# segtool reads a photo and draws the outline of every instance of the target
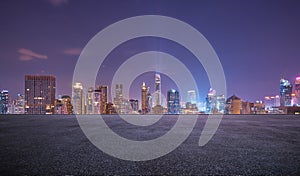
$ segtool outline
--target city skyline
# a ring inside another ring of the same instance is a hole
[[[298,21],[300,14],[298,10],[299,2],[295,1],[235,1],[231,3],[220,1],[191,1],[187,3],[180,1],[124,1],[92,1],[88,3],[77,1],[56,1],[61,3],[55,4],[51,1],[44,1],[17,1],[19,5],[15,6],[15,1],[1,2],[1,14],[0,19],[2,23],[0,44],[1,48],[0,56],[1,62],[5,63],[0,75],[0,89],[8,89],[12,97],[16,99],[18,93],[22,94],[24,89],[23,80],[25,74],[55,75],[57,80],[57,95],[71,95],[72,87],[72,76],[76,62],[81,51],[87,42],[98,32],[113,23],[126,18],[139,15],[152,14],[168,16],[187,22],[201,32],[208,40],[216,51],[223,66],[227,83],[227,97],[233,94],[250,101],[262,100],[267,95],[279,95],[278,81],[283,76],[293,84],[295,76],[299,75],[300,51],[296,46],[300,46],[300,25]],[[201,97],[200,101],[205,101],[205,97],[210,88],[207,76],[201,64],[195,62],[193,55],[180,46],[167,40],[150,37],[142,39],[134,39],[119,46],[108,56],[99,73],[96,85],[106,85],[113,87],[110,83],[110,79],[114,72],[123,61],[135,54],[143,51],[156,50],[169,53],[184,61],[195,77],[199,88],[197,96]],[[139,92],[139,87],[134,85],[140,85],[143,79],[153,89],[155,84],[145,75],[138,78],[132,87],[131,92]],[[166,80],[165,85],[173,85],[162,73],[162,80]],[[167,91],[162,83],[162,91],[165,95]],[[104,73],[109,76],[100,77]],[[139,95],[135,95],[134,99],[138,99]],[[77,13],[88,11],[89,13]]]

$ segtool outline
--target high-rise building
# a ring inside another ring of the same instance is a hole
[[[160,74],[156,73],[155,76],[155,85],[154,100],[154,107],[156,106],[160,106],[161,104],[161,79]]]
[[[24,114],[25,112],[25,100],[24,95],[20,94],[17,94],[17,99],[14,101],[13,102],[11,105],[11,112],[9,113],[14,114]]]
[[[8,112],[9,101],[9,97],[8,90],[2,90],[0,97],[1,98],[0,101],[0,110],[1,110],[0,114],[7,114]]]
[[[98,90],[100,90],[100,114],[106,114],[107,110],[108,96],[108,86],[100,86],[99,85]]]
[[[108,92],[107,94],[108,87],[106,86],[97,86],[96,89],[93,89],[93,87],[90,87],[88,90],[86,101],[86,114],[106,114],[107,98]]]
[[[149,93],[150,87],[148,87],[147,90],[147,96],[146,101],[147,111],[150,112],[152,108],[152,103],[153,105],[152,100],[152,96],[150,92]]]
[[[48,76],[30,75],[26,75],[25,78],[25,100],[26,104],[25,106],[25,110],[27,114],[53,114],[54,112],[55,94],[56,88],[56,84],[55,77],[53,76]]]
[[[168,114],[179,114],[180,112],[180,101],[179,92],[176,90],[172,89],[167,92],[167,104]]]
[[[121,84],[116,84],[115,90],[115,94],[116,94],[114,99],[114,103],[116,111],[119,114],[124,114],[125,110],[125,107],[123,106],[125,102],[123,100],[123,85]]]
[[[101,114],[100,106],[101,102],[101,86],[97,86],[94,91],[93,94],[93,113],[91,114]]]
[[[280,81],[280,106],[291,106],[292,100],[291,102],[292,98],[292,84],[287,80],[283,78]]]
[[[206,113],[210,114],[211,113],[215,110],[216,106],[216,91],[211,88],[210,89],[207,95],[206,100]]]
[[[149,112],[148,107],[147,98],[148,90],[145,84],[145,82],[143,82],[141,90],[141,106],[142,114],[145,114]]]
[[[88,90],[86,100],[86,114],[94,114],[94,91],[93,87],[89,87]]]
[[[164,112],[164,107],[163,109],[161,98],[162,100],[161,91],[161,79],[160,74],[156,73],[155,76],[155,84],[154,101],[153,108],[151,108],[153,113],[156,114],[163,114]]]
[[[72,97],[72,102],[74,110],[74,114],[85,114],[85,110],[84,97],[83,87],[81,83],[76,82],[73,86]]]
[[[295,88],[294,89],[296,101],[293,103],[295,104],[299,106],[300,106],[300,74],[298,77],[297,75],[294,86]]]
[[[193,104],[197,104],[197,102],[196,91],[194,90],[189,90],[187,93],[187,102],[189,102]]]
[[[225,110],[225,108],[226,100],[224,95],[217,95],[215,90],[211,89],[210,89],[207,95],[206,100],[206,113],[209,114],[223,114]]]

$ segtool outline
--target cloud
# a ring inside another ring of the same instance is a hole
[[[80,54],[82,50],[81,48],[70,48],[65,50],[62,52],[66,55],[76,56],[80,55]]]
[[[22,48],[18,50],[18,53],[22,54],[19,56],[19,60],[24,61],[29,61],[35,59],[40,59],[45,60],[49,58],[45,55],[39,54],[32,51],[28,49],[26,49]]]
[[[47,0],[51,5],[56,6],[60,6],[64,4],[68,4],[69,0]]]

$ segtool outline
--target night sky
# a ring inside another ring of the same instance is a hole
[[[101,0],[90,1],[64,0],[1,0],[0,5],[0,56],[1,62],[0,89],[8,89],[11,97],[15,97],[18,92],[24,94],[24,74],[56,75],[57,81],[57,95],[71,94],[71,88],[73,73],[77,60],[81,51],[92,37],[109,25],[126,18],[141,15],[162,15],[172,17],[188,23],[204,35],[218,54],[225,73],[227,85],[227,96],[235,94],[245,100],[253,101],[260,100],[267,95],[279,95],[279,80],[283,76],[293,82],[295,78],[300,72],[300,1],[284,0],[280,1],[270,0],[239,0],[179,1],[171,0],[157,1],[121,0],[117,1],[111,0],[107,1]],[[111,77],[116,69],[128,58],[140,52],[153,50],[169,53],[175,56],[188,67],[196,79],[199,89],[199,100],[203,101],[210,87],[207,76],[203,68],[190,52],[177,43],[160,38],[150,37],[144,37],[131,40],[120,45],[107,57],[97,77],[97,84],[105,84],[110,85]],[[147,73],[138,77],[131,87],[130,92],[130,97],[140,99],[140,90],[141,82],[145,81],[153,91],[154,73]],[[162,75],[162,91],[176,87],[168,77]]]

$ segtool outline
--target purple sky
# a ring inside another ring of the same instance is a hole
[[[117,1],[91,0],[87,1],[67,0],[2,0],[0,4],[0,56],[1,62],[0,89],[8,89],[13,98],[18,93],[24,93],[24,74],[51,74],[57,77],[57,95],[71,94],[71,83],[75,65],[81,50],[94,35],[109,25],[123,19],[139,15],[161,15],[173,17],[188,23],[202,33],[209,41],[217,53],[223,66],[227,83],[228,96],[234,93],[243,99],[253,101],[260,99],[267,95],[274,95],[279,93],[279,79],[283,76],[293,81],[300,71],[300,2],[296,0],[287,0],[277,1],[273,0],[225,1],[221,0],[199,1],[176,1],[172,0],[158,1],[133,1],[121,0]],[[99,84],[110,84],[110,77],[122,62],[133,55],[143,51],[157,50],[169,53],[182,60],[195,76],[199,88],[200,100],[202,102],[210,86],[206,74],[201,65],[197,64],[193,55],[178,44],[167,40],[147,37],[131,40],[119,46],[107,57],[103,68],[99,73]],[[139,98],[140,82],[145,79],[148,84],[153,88],[154,76],[153,72],[153,80],[149,80],[152,74],[141,76],[132,84],[131,98]],[[163,88],[167,89],[175,87],[170,80],[163,76]],[[101,77],[101,71],[105,72],[108,76]]]

